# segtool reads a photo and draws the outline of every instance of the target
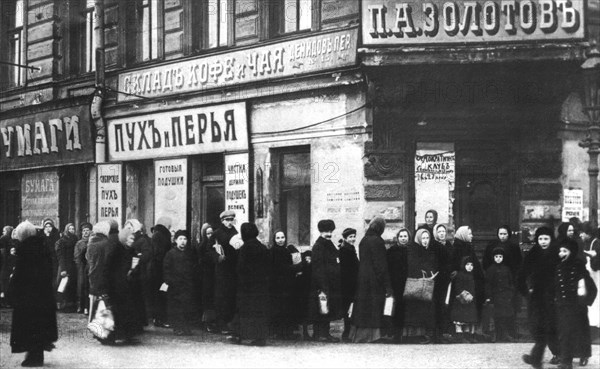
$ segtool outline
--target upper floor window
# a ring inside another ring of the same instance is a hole
[[[141,54],[141,61],[146,61],[156,59],[160,57],[160,46],[162,42],[162,19],[163,13],[162,0],[141,0],[139,13],[139,17],[141,29],[139,35]]]
[[[310,30],[312,26],[313,0],[283,0],[283,9],[280,9],[279,14],[279,32],[280,34],[296,32],[304,30]]]
[[[210,49],[229,46],[234,32],[233,25],[234,0],[206,0],[200,1],[190,0],[192,7],[192,24],[191,24],[194,49],[197,50]]]
[[[85,26],[85,30],[82,34],[85,38],[83,44],[84,46],[82,55],[83,59],[82,61],[84,66],[83,71],[86,72],[90,72],[95,71],[96,67],[95,48],[96,50],[97,43],[95,31],[96,23],[95,0],[86,0],[85,7],[80,14],[84,21]]]
[[[6,27],[3,31],[5,35],[6,53],[3,59],[9,63],[6,70],[8,71],[7,75],[8,87],[16,87],[25,85],[26,77],[26,68],[23,68],[26,62],[24,31],[25,7],[25,0],[16,0],[5,3],[6,7],[3,16]]]

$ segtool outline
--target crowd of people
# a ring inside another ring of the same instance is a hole
[[[430,210],[418,230],[399,229],[392,245],[387,245],[382,237],[387,225],[382,217],[373,218],[356,248],[356,229],[345,228],[338,243],[331,239],[336,226],[332,220],[318,221],[319,236],[309,251],[288,244],[285,231],[273,232],[270,246],[261,243],[256,225],[244,222],[237,231],[234,211],[223,211],[220,225],[203,224],[195,238],[186,230],[171,230],[172,219],[160,217],[148,235],[140,221],[131,218],[121,227],[115,222],[81,223],[78,235],[73,224],[67,224],[61,235],[49,218],[38,229],[26,220],[14,229],[5,226],[0,241],[2,259],[0,277],[2,303],[14,307],[11,340],[12,352],[27,352],[23,366],[43,365],[43,352],[52,349],[57,338],[56,309],[87,314],[89,327],[100,342],[109,345],[133,342],[149,323],[160,328],[172,328],[175,335],[190,335],[195,324],[212,333],[226,335],[231,343],[264,346],[269,339],[293,340],[298,339],[326,342],[470,343],[481,341],[513,342],[519,336],[515,318],[526,297],[530,331],[535,343],[531,353],[522,357],[525,362],[539,369],[546,345],[553,353],[553,363],[569,369],[574,358],[580,358],[580,365],[586,365],[591,353],[590,325],[600,328],[597,292],[600,264],[598,232],[587,223],[570,222],[559,225],[557,238],[551,228],[541,227],[536,232],[533,246],[524,256],[508,225],[497,228],[497,239],[486,247],[480,260],[474,247],[472,229],[463,225],[454,232],[438,222],[436,211]],[[343,319],[344,329],[340,339],[331,334],[330,322]]]

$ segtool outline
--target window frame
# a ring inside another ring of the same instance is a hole
[[[0,49],[7,51],[0,56],[3,61],[23,65],[27,65],[27,18],[28,0],[13,0],[11,1],[2,1],[0,5],[0,10],[2,13],[2,26],[0,29]],[[0,86],[0,91],[23,88],[27,86],[27,68],[8,65],[3,65],[0,70],[0,76],[2,80],[7,81],[5,85]],[[16,25],[16,11],[18,2],[21,2],[22,19],[20,27]],[[12,37],[18,35],[19,43],[19,52],[11,53],[13,49]],[[16,55],[19,58],[15,59]]]
[[[210,3],[205,0],[201,1],[193,0],[188,0],[190,10],[192,15],[189,19],[189,26],[191,37],[191,53],[200,53],[211,52],[228,48],[234,46],[235,42],[235,0],[209,0],[216,1],[220,8],[220,4],[227,3],[227,11],[224,17],[227,22],[226,28],[227,32],[225,43],[218,36],[217,45],[212,47],[210,45],[211,35],[209,27],[209,21],[210,13],[209,9]],[[200,19],[200,26],[194,28],[194,19]],[[216,31],[220,33],[222,28],[219,26]],[[217,18],[221,19],[221,15]]]
[[[318,31],[320,27],[321,0],[307,0],[311,2],[310,28],[300,29],[301,18],[298,17],[301,11],[301,7],[297,7],[296,22],[296,29],[288,32],[285,31],[286,23],[285,19],[286,13],[286,8],[285,4],[286,0],[269,0],[264,8],[261,19],[263,19],[262,34],[262,39],[266,39],[284,37],[300,34]],[[295,0],[297,4],[303,0]],[[269,23],[265,24],[265,20]]]

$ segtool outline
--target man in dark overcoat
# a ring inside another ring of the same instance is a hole
[[[318,224],[319,236],[312,248],[312,262],[311,293],[309,303],[309,311],[310,317],[313,322],[314,334],[313,339],[318,341],[333,342],[337,342],[340,340],[330,335],[330,322],[339,319],[343,316],[342,307],[341,284],[341,273],[339,255],[339,251],[331,240],[333,230],[335,229],[335,223],[331,220],[321,220]],[[320,295],[326,299],[328,311],[326,314],[321,310]]]
[[[347,314],[350,306],[354,300],[357,287],[357,283],[359,268],[359,262],[355,245],[357,230],[352,228],[347,228],[342,232],[343,242],[339,250],[340,256],[341,282],[342,300],[342,311],[344,314],[344,330],[342,334],[342,341],[348,341],[351,325],[351,321]]]
[[[213,234],[210,240],[211,249],[210,253],[215,265],[215,283],[214,287],[215,299],[214,301],[216,314],[216,330],[228,335],[232,331],[230,324],[235,316],[236,308],[236,294],[237,276],[236,272],[237,262],[237,251],[230,243],[231,238],[238,233],[234,226],[235,216],[235,211],[225,211],[220,214],[222,224]]]
[[[153,323],[155,327],[171,328],[167,321],[167,297],[165,292],[159,290],[163,282],[163,263],[166,253],[170,250],[172,246],[170,229],[172,221],[169,217],[160,217],[152,229],[151,244],[151,249],[149,255],[143,253],[140,260],[142,275],[141,273],[146,312],[148,317],[153,319]]]
[[[82,238],[76,243],[73,253],[73,257],[77,270],[77,312],[80,313],[88,314],[88,309],[89,301],[88,297],[89,293],[89,280],[87,276],[88,270],[88,264],[85,255],[87,250],[88,244],[92,229],[92,224],[85,222],[80,225],[81,234]]]
[[[529,355],[523,355],[523,361],[535,368],[542,368],[542,358],[547,345],[554,356],[558,355],[559,349],[556,325],[555,287],[554,274],[559,261],[557,245],[553,243],[553,230],[547,227],[541,227],[536,230],[535,237],[535,244],[525,257],[518,277],[517,286],[521,294],[528,299],[528,318],[531,332],[535,343]]]

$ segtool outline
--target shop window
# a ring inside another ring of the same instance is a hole
[[[192,1],[192,10],[194,15],[191,18],[195,50],[200,50],[211,49],[230,46],[232,44],[234,28],[233,16],[235,4],[233,0],[218,0]]]
[[[70,51],[71,55],[70,60],[72,73],[77,74],[87,73],[95,71],[96,67],[95,50],[97,46],[97,38],[95,32],[96,21],[95,0],[75,0],[70,2],[71,21],[70,42]]]
[[[2,75],[0,75],[0,80],[7,82],[0,87],[3,89],[24,86],[26,79],[26,69],[22,67],[26,62],[25,31],[25,14],[26,0],[14,0],[12,1],[2,1],[2,21],[0,27],[0,32],[2,36],[2,42],[0,46],[2,60],[10,64],[4,65],[2,69]]]
[[[311,174],[310,153],[309,148],[303,148],[293,151],[283,151],[279,153],[279,185],[280,189],[279,204],[279,213],[280,217],[279,222],[282,228],[286,233],[290,244],[306,246],[310,244],[311,190]]]
[[[270,10],[271,14],[270,19],[272,23],[269,27],[271,31],[271,36],[275,36],[310,30],[314,28],[314,17],[315,13],[320,7],[320,0],[277,0],[270,3],[271,5]]]

